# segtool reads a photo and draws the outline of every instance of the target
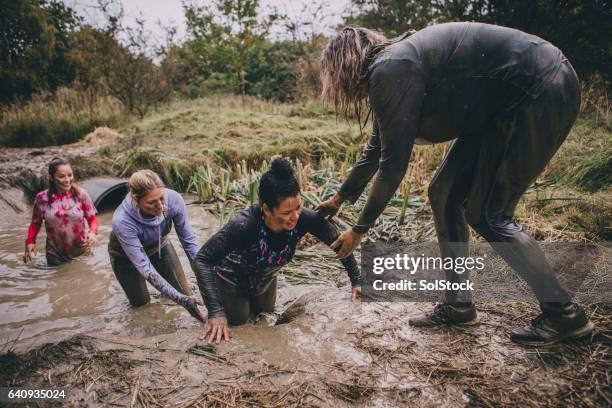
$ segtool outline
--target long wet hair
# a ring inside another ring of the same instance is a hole
[[[48,201],[50,202],[53,195],[57,193],[58,190],[54,178],[54,176],[59,166],[66,165],[71,166],[69,162],[65,159],[60,157],[56,157],[51,160],[48,166],[48,181],[49,185],[47,193]],[[73,180],[70,191],[72,195],[73,199],[79,198],[79,188]]]
[[[290,197],[294,197],[300,193],[300,186],[290,162],[282,157],[278,157],[273,160],[271,164],[270,169],[263,174],[260,180],[259,187],[259,198],[260,204],[266,204],[271,211],[277,207],[283,199]]]
[[[322,85],[322,98],[326,102],[334,105],[336,112],[348,119],[354,115],[360,123],[363,115],[369,108],[367,99],[364,95],[367,85],[365,75],[368,65],[388,41],[383,34],[372,30],[360,27],[345,27],[333,38],[329,42],[322,54],[320,61],[320,77]]]

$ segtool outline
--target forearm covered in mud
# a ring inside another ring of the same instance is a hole
[[[338,230],[333,224],[310,209],[304,208],[301,215],[300,220],[305,231],[312,234],[325,244],[329,246],[338,238],[339,234]],[[347,272],[350,282],[353,287],[362,285],[362,277],[355,257],[351,253],[351,255],[341,260],[342,264]],[[338,247],[333,251],[337,252],[341,249]]]
[[[223,260],[233,247],[231,243],[236,241],[232,239],[234,229],[230,222],[208,239],[198,252],[193,262],[194,270],[198,284],[199,289],[208,311],[208,317],[224,316],[224,309],[219,290],[216,283],[216,265]]]
[[[369,142],[358,161],[353,166],[338,192],[342,199],[354,203],[361,195],[368,183],[379,168],[380,153],[380,144],[378,124],[374,117],[373,130]]]

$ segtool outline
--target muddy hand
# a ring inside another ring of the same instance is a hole
[[[218,344],[223,339],[227,341],[230,339],[229,328],[227,320],[225,316],[219,316],[217,317],[209,318],[207,322],[205,330],[202,339],[205,339],[208,335],[208,342],[214,342]]]
[[[320,203],[314,210],[321,216],[325,218],[331,219],[335,215],[337,214],[339,210],[342,203],[342,199],[339,194],[336,193],[332,198],[326,201]]]
[[[93,247],[97,245],[98,244],[98,240],[96,234],[92,233],[89,233],[87,236],[87,246],[89,247]]]
[[[350,255],[356,248],[359,244],[364,235],[355,232],[351,229],[347,229],[343,234],[338,237],[338,239],[331,244],[330,247],[335,250],[339,248],[336,255],[336,259],[343,259]]]
[[[198,306],[204,304],[200,300],[194,297],[189,297],[188,300],[187,304],[185,308],[192,316],[202,322],[206,320],[204,315]]]
[[[27,263],[32,260],[35,253],[35,244],[26,244],[26,247],[24,252],[23,259],[24,263]]]
[[[352,295],[351,299],[354,300],[360,299],[362,292],[361,286],[357,286],[352,288]]]

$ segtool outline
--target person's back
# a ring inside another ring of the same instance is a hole
[[[556,73],[565,58],[560,50],[541,38],[510,28],[479,23],[447,23],[428,27],[388,46],[378,54],[368,69],[369,75],[389,64],[405,64],[407,75],[414,75],[416,70],[427,83],[421,111],[421,125],[418,137],[434,142],[449,140],[478,128],[486,118],[511,109],[526,96],[538,97],[544,83]]]

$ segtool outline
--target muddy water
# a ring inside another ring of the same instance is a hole
[[[25,236],[31,214],[30,209],[26,208],[19,214],[4,208],[0,236],[0,344],[15,341],[13,349],[22,350],[45,343],[59,340],[78,333],[104,333],[138,337],[171,333],[178,330],[198,327],[199,323],[192,318],[180,307],[161,297],[153,287],[149,288],[152,298],[151,304],[138,308],[131,308],[112,271],[106,247],[108,242],[112,212],[106,212],[98,215],[100,224],[100,242],[91,253],[59,267],[47,267],[44,254],[45,231],[43,226],[37,239],[37,254],[34,260],[26,265],[22,261]],[[188,209],[192,225],[201,242],[219,225],[216,219],[201,207],[189,204]],[[172,232],[172,240],[178,252],[192,290],[197,293],[195,278],[174,232]]]

